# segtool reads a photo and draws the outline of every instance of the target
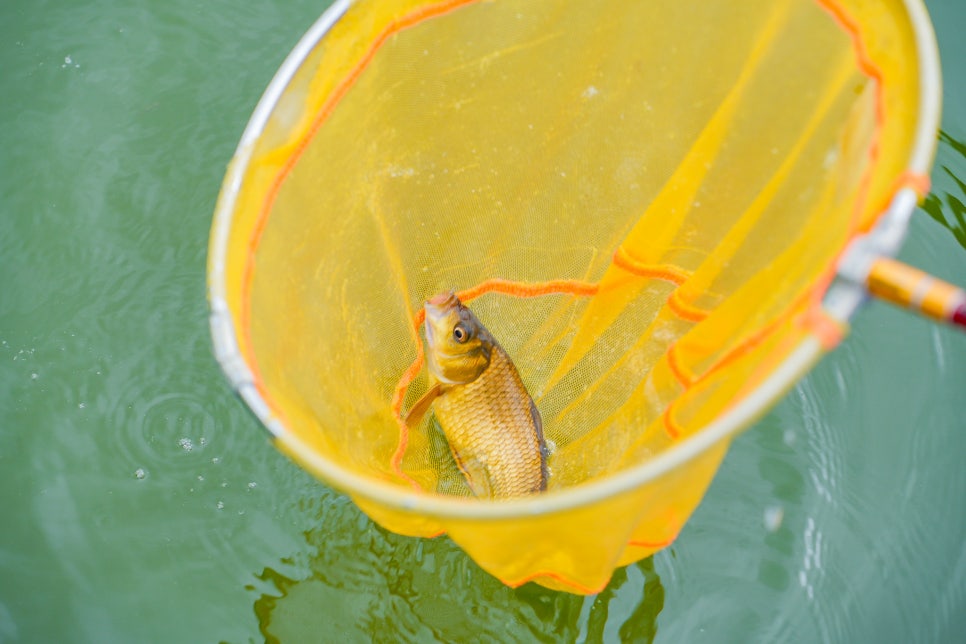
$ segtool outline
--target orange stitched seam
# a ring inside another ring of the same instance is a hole
[[[664,548],[670,546],[676,539],[678,535],[677,534],[661,542],[652,542],[636,541],[632,540],[628,542],[629,546],[645,548]]]
[[[692,276],[689,272],[676,266],[668,264],[647,264],[639,261],[631,256],[624,247],[620,246],[614,254],[613,259],[613,264],[622,269],[637,276],[663,280],[673,283],[679,287]],[[681,297],[679,289],[675,289],[667,300],[668,306],[672,312],[682,319],[693,322],[700,322],[708,316],[709,312],[689,304]]]
[[[500,578],[503,583],[512,588],[516,588],[526,583],[541,577],[548,577],[564,585],[575,589],[582,594],[595,594],[600,592],[606,587],[610,580],[609,579],[598,587],[592,588],[569,579],[558,573],[552,572],[537,572],[514,581],[510,581]]]
[[[797,321],[810,330],[822,343],[824,348],[829,349],[845,335],[840,325],[824,323],[831,321],[821,311],[821,298],[834,276],[840,254],[831,267],[818,281],[813,288],[809,289],[781,314],[726,354],[694,380],[691,384],[700,382],[738,359],[760,343],[782,322],[795,316],[794,311],[803,304],[808,308],[797,316]],[[868,151],[869,166],[866,170],[861,181],[849,228],[851,235],[861,228],[860,216],[864,208],[871,182],[872,171],[878,161],[881,132],[884,120],[884,106],[882,73],[872,61],[860,36],[857,24],[834,0],[816,0],[832,17],[847,34],[852,41],[859,69],[876,84],[875,106],[876,126]],[[906,172],[897,179],[895,187],[911,186],[921,196],[928,191],[929,181],[927,177]],[[682,398],[678,397],[666,409],[664,415],[666,429],[673,438],[674,424],[670,412]],[[669,305],[674,308],[673,296],[669,300]],[[810,311],[813,307],[817,307],[815,312]]]
[[[457,292],[457,296],[461,301],[468,302],[487,293],[499,293],[516,297],[530,297],[553,294],[568,294],[578,296],[588,296],[595,295],[599,289],[598,284],[574,280],[555,280],[537,283],[516,282],[499,278],[493,278],[484,281],[477,285]]]
[[[878,217],[873,217],[864,225],[860,218],[865,206],[871,182],[872,171],[878,161],[879,155],[882,129],[885,121],[885,108],[883,74],[870,57],[857,24],[841,5],[833,0],[815,0],[819,5],[825,9],[852,41],[857,64],[861,72],[875,83],[875,113],[876,127],[869,146],[868,155],[869,165],[864,174],[860,184],[859,193],[850,224],[850,233],[868,230]]]
[[[882,74],[869,57],[855,23],[838,4],[831,0],[816,0],[836,21],[852,40],[858,65],[861,71],[876,83],[876,130],[868,152],[870,165],[862,179],[850,229],[854,231],[861,223],[858,219],[864,205],[870,185],[872,170],[878,158],[879,140],[884,116]],[[821,298],[835,274],[834,262],[832,268],[821,277],[815,286],[796,299],[784,314],[779,315],[726,354],[694,380],[691,384],[698,383],[738,359],[760,343],[780,324],[794,315],[794,311],[810,300],[808,307],[821,307]],[[816,336],[827,349],[830,342],[840,340],[842,335],[840,326],[838,336],[827,332],[829,327],[815,328],[809,322],[825,322],[823,316],[816,317],[806,311],[798,314],[798,320]],[[908,185],[918,191],[928,186],[928,180],[919,175],[907,173],[897,179],[897,185]],[[666,419],[671,420],[670,411],[679,397],[665,409]]]
[[[613,257],[613,264],[618,267],[637,276],[665,280],[680,286],[690,277],[690,273],[676,266],[668,264],[648,264],[641,262],[630,256],[623,246],[619,246]]]
[[[666,353],[668,366],[672,373],[681,385],[686,388],[692,384],[695,378],[680,361],[680,359],[677,354],[677,343],[673,343],[668,349]]]
[[[738,359],[763,341],[780,324],[790,318],[791,313],[785,313],[777,316],[769,322],[725,354],[698,376],[694,376],[686,383],[677,378],[688,388],[703,381]],[[665,427],[672,438],[676,438],[680,432],[679,425],[671,418],[672,410],[681,400],[681,396],[677,396],[666,408],[663,416]],[[795,311],[804,303],[815,297],[813,291],[824,292],[824,279],[818,288],[808,290],[794,301],[788,311]],[[672,360],[674,345],[668,351],[669,358],[668,363],[674,372]]]
[[[510,587],[515,588],[541,577],[546,577],[551,578],[562,584],[573,588],[585,594],[593,594],[602,591],[608,584],[609,580],[603,583],[600,587],[594,588],[588,587],[571,580],[556,572],[538,572],[514,581],[508,581],[501,578],[501,581]],[[654,548],[658,549],[670,546],[677,539],[677,534],[664,541],[653,543],[629,540],[626,544],[629,546],[647,548]]]
[[[681,426],[672,418],[672,408],[675,406],[673,401],[665,409],[661,417],[666,432],[670,438],[675,439],[679,438],[682,432]],[[674,399],[678,400],[679,398]]]
[[[402,462],[408,447],[409,433],[408,427],[402,416],[402,405],[409,386],[423,367],[423,352],[421,343],[417,343],[417,357],[406,370],[395,388],[391,405],[391,410],[399,428],[400,435],[397,448],[391,460],[391,464],[394,472],[416,490],[421,491],[422,487],[402,470]]]
[[[686,302],[680,294],[680,289],[676,289],[667,300],[668,307],[679,317],[685,320],[693,322],[701,322],[709,316],[709,311],[694,306]]]

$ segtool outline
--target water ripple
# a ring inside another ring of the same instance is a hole
[[[113,3],[45,3],[41,12],[16,7],[5,13],[1,85],[11,100],[0,102],[5,129],[4,170],[0,175],[0,247],[4,285],[0,293],[0,489],[9,520],[0,531],[0,638],[33,641],[248,640],[257,628],[284,641],[309,641],[338,630],[358,640],[449,641],[459,640],[540,641],[651,638],[668,641],[957,641],[962,638],[966,585],[962,396],[966,365],[962,337],[873,303],[858,315],[853,334],[759,424],[737,439],[706,498],[673,547],[620,572],[599,596],[580,598],[531,586],[509,590],[481,570],[448,539],[422,540],[387,534],[364,517],[347,498],[316,482],[271,447],[260,427],[228,390],[210,355],[204,304],[204,259],[212,208],[224,169],[252,108],[286,52],[319,11],[319,3]],[[963,274],[962,179],[960,73],[948,77],[951,122],[945,123],[927,208],[945,227],[917,214],[903,255],[951,280]],[[933,1],[937,30],[954,34],[963,10]]]

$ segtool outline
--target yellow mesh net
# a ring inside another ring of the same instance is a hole
[[[331,30],[311,45],[254,134],[244,139],[222,194],[212,247],[213,308],[229,325],[241,391],[273,431],[281,449],[348,493],[374,520],[399,533],[428,536],[446,532],[483,567],[512,586],[529,580],[576,592],[593,592],[605,585],[613,569],[669,545],[700,500],[728,446],[727,434],[666,468],[670,453],[743,405],[797,352],[805,351],[796,375],[839,339],[845,327],[821,307],[838,258],[852,238],[869,229],[903,185],[925,190],[922,176],[908,171],[920,107],[916,41],[902,2],[883,0],[763,0],[758,2],[457,0],[442,2],[364,0],[333,9]],[[410,432],[399,418],[427,388],[419,323],[425,298],[455,288],[512,357],[542,416],[551,455],[548,492],[503,503],[472,498],[431,418]]]

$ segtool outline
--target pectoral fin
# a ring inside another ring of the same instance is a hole
[[[530,400],[530,411],[536,436],[538,440],[538,447],[540,455],[541,477],[541,481],[539,491],[546,491],[549,474],[547,464],[548,451],[546,445],[543,433],[542,418],[532,399]]]
[[[406,425],[412,430],[418,427],[427,412],[436,398],[444,392],[441,384],[437,383],[432,387],[418,400],[413,405],[408,412],[405,419]]]
[[[475,458],[470,458],[464,459],[456,450],[452,450],[453,457],[464,476],[468,485],[475,496],[484,499],[492,497],[492,489],[490,482],[489,473],[483,463]]]

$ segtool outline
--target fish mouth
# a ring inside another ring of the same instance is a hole
[[[426,318],[435,321],[440,320],[447,312],[460,304],[460,302],[453,291],[449,291],[438,294],[425,302]]]
[[[426,307],[440,310],[447,309],[459,304],[459,300],[456,296],[454,291],[450,290],[445,292],[440,293],[431,298],[426,301]]]
[[[437,294],[426,302],[432,305],[438,307],[442,306],[451,300],[455,300],[457,299],[454,292],[451,290]]]

